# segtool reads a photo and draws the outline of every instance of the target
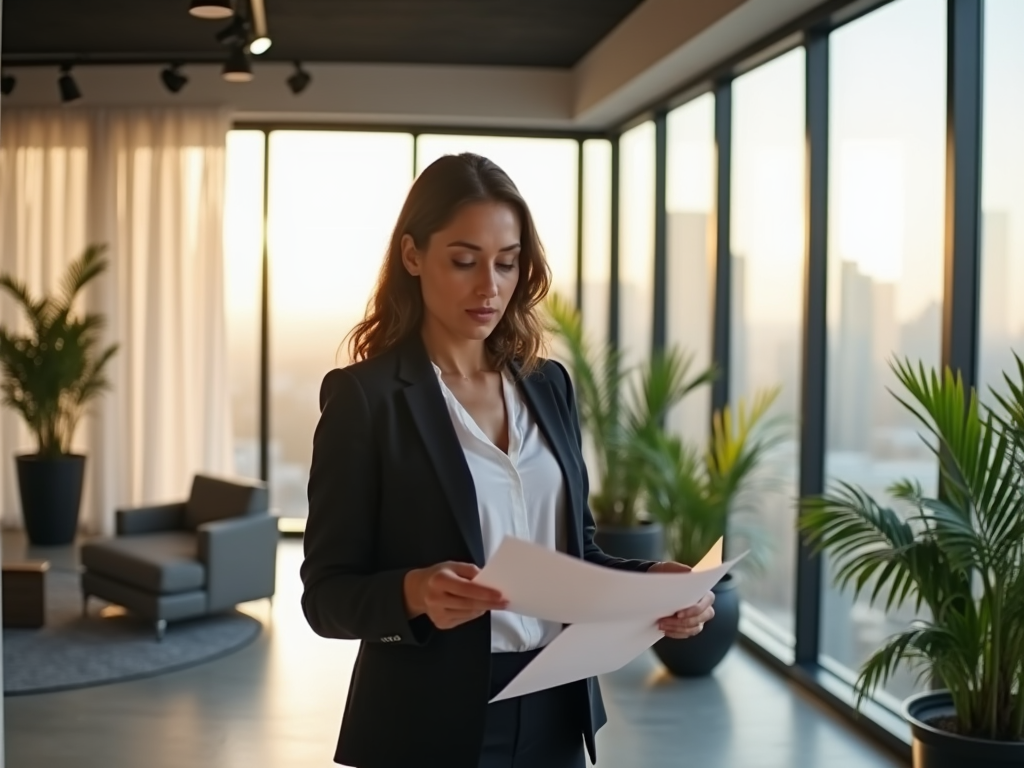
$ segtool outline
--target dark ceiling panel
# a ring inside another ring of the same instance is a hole
[[[557,67],[571,67],[639,4],[640,0],[264,0],[272,47],[263,58],[277,60],[419,63]],[[210,58],[225,50],[213,38],[225,23],[195,19],[187,13],[188,0],[3,0],[3,54],[118,56],[155,57],[172,54]]]

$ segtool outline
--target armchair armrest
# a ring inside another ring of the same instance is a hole
[[[152,533],[183,529],[184,523],[185,501],[166,504],[116,510],[116,534],[119,536]]]
[[[279,536],[276,516],[260,514],[220,520],[200,525],[197,530],[199,560],[205,564],[207,579],[208,611],[213,612],[226,609],[242,602],[273,596],[275,590],[276,574],[276,549]]]

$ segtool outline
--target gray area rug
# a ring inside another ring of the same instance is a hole
[[[89,617],[82,617],[78,574],[51,570],[46,576],[47,624],[39,630],[4,628],[3,633],[3,679],[5,696],[49,692],[112,683],[174,671],[217,658],[242,648],[259,635],[261,623],[253,617],[235,611],[195,620],[169,623],[163,642],[156,642],[152,624],[131,615],[101,615],[105,602],[94,598],[90,601]]]

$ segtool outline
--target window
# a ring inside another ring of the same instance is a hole
[[[322,131],[281,131],[270,133],[268,240],[270,260],[270,470],[271,504],[284,516],[304,518],[307,514],[306,492],[313,433],[319,417],[319,386],[327,370],[350,362],[343,338],[363,316],[388,246],[389,238],[413,177],[413,137],[407,134]]]
[[[417,146],[417,174],[442,155],[472,152],[487,157],[496,163],[510,176],[529,206],[552,271],[552,289],[575,303],[577,276],[578,143],[571,139],[546,139],[494,136],[420,135]]]
[[[804,246],[804,218],[805,54],[798,48],[738,78],[733,84],[733,158],[731,235],[732,301],[729,379],[730,405],[735,407],[741,398],[748,400],[766,388],[781,388],[771,414],[783,420],[788,439],[767,458],[759,473],[766,487],[761,494],[760,520],[769,548],[766,573],[745,583],[746,613],[759,616],[786,642],[792,642],[797,478]]]
[[[829,349],[826,475],[828,484],[840,480],[859,485],[888,504],[887,487],[903,476],[918,480],[927,493],[935,493],[939,470],[930,449],[920,441],[918,425],[887,390],[901,391],[887,364],[895,357],[930,366],[940,364],[944,248],[946,3],[941,0],[899,0],[833,33],[831,40],[830,188],[829,211]],[[822,651],[845,670],[854,670],[894,632],[902,630],[915,617],[911,608],[889,614],[834,589],[831,569],[823,591]],[[885,690],[900,699],[914,690],[914,676],[903,672]]]
[[[1020,96],[1020,85],[1024,80],[1024,49],[1018,44],[1024,32],[1024,5],[1016,0],[987,0],[985,7],[982,194],[979,392],[982,401],[992,403],[990,388],[1005,389],[1002,371],[1016,371],[1013,352],[1024,358],[1024,303],[1018,300],[1019,287],[1024,285],[1024,142],[1024,103]]]
[[[264,164],[265,134],[261,131],[239,130],[229,132],[227,140],[224,230],[226,340],[230,378],[235,472],[241,476],[259,478],[261,317],[264,192]]]
[[[667,177],[666,182],[667,234],[666,245],[667,299],[666,338],[670,346],[677,346],[693,356],[691,373],[706,368],[711,362],[713,280],[714,276],[713,232],[714,220],[715,175],[714,96],[706,93],[667,115]],[[693,444],[702,446],[709,435],[711,387],[702,387],[692,393],[669,414],[668,428]]]
[[[648,121],[624,133],[620,138],[619,212],[620,216],[619,259],[619,343],[626,365],[635,365],[649,358],[652,344],[654,259],[655,191],[655,130],[653,122]]]
[[[606,139],[585,140],[583,149],[584,167],[584,188],[582,193],[583,215],[582,249],[583,253],[582,318],[588,338],[596,345],[608,341],[610,290],[611,233],[611,144]]]

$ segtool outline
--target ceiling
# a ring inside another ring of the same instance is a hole
[[[312,62],[353,62],[520,66],[570,68],[633,10],[642,0],[264,0],[269,31],[274,45],[261,59]],[[227,51],[213,38],[226,22],[195,19],[187,12],[188,0],[3,0],[2,54],[7,61],[66,56],[144,61],[166,59],[215,60]]]

